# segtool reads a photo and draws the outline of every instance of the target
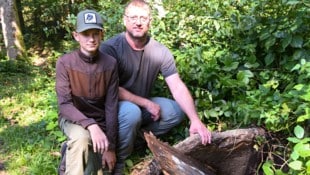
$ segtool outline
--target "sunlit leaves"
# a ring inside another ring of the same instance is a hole
[[[252,72],[249,70],[245,70],[243,71],[239,71],[237,75],[237,80],[238,80],[244,83],[244,84],[248,84],[250,80],[250,78],[252,78],[254,76]]]
[[[288,165],[289,167],[295,170],[301,170],[302,168],[302,161],[295,160],[297,161],[290,162]]]
[[[296,137],[300,139],[303,138],[304,134],[304,130],[301,126],[297,125],[294,129],[294,133]]]

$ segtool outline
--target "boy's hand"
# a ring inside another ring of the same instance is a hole
[[[97,124],[94,124],[87,127],[88,131],[89,130],[91,137],[93,145],[93,149],[95,153],[97,152],[102,154],[108,150],[109,142],[105,134]]]

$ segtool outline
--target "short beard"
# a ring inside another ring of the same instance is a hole
[[[130,38],[134,39],[132,40],[137,40],[142,41],[146,40],[148,34],[146,33],[145,32],[143,36],[134,36],[132,32],[127,31],[128,34]]]

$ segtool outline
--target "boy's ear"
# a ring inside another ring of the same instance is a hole
[[[101,35],[101,39],[104,40],[105,33],[104,30],[102,30]]]
[[[73,38],[77,41],[79,42],[79,40],[78,33],[74,31],[72,33]]]

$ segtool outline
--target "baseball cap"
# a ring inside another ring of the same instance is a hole
[[[102,30],[103,28],[103,21],[100,15],[96,11],[92,10],[84,10],[80,12],[79,12],[77,16],[76,25],[76,32],[80,32],[79,33],[89,29],[98,29]]]

